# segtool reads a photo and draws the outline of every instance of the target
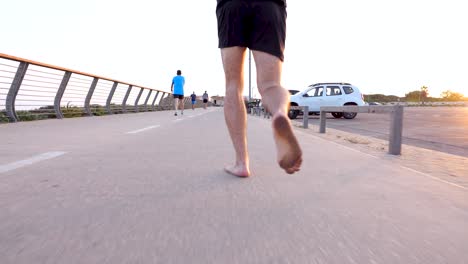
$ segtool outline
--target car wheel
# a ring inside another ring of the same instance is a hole
[[[354,119],[357,115],[357,113],[349,112],[344,112],[343,115],[344,118],[347,119]]]
[[[343,113],[339,112],[333,112],[331,113],[334,118],[339,118],[343,117]]]
[[[297,110],[290,110],[288,113],[288,117],[291,119],[296,119],[299,114],[299,111]]]

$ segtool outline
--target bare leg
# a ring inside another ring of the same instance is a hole
[[[236,159],[234,164],[224,167],[227,172],[240,177],[250,177],[249,160],[247,148],[246,129],[247,123],[246,110],[244,105],[242,96],[243,86],[243,64],[245,52],[245,48],[239,47],[221,48],[221,53],[224,67],[226,82],[226,92],[224,108],[225,121],[236,153]]]
[[[289,118],[287,116],[287,111],[289,102],[289,92],[281,86],[281,80],[282,62],[276,57],[267,53],[257,51],[253,51],[257,72],[257,85],[262,96],[262,100],[265,106],[272,115],[272,124],[274,137],[277,149],[277,157],[280,167],[290,174],[299,171],[302,161],[302,152],[293,131]]]
[[[177,114],[179,100],[180,99],[176,98],[174,100],[175,113]]]
[[[185,98],[181,99],[180,100],[180,107],[182,115],[183,115],[184,108],[185,102]]]

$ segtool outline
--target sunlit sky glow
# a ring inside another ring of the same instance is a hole
[[[195,1],[191,0],[151,1],[147,0],[125,1],[121,0],[4,0],[1,4],[2,14],[0,18],[1,31],[0,52],[29,59],[99,75],[157,89],[169,91],[172,78],[180,68],[186,78],[186,93],[208,91],[210,95],[224,95],[224,76],[217,41],[217,29],[215,13],[216,0]],[[359,87],[363,93],[379,93],[403,96],[408,92],[428,85],[430,96],[439,97],[442,91],[448,89],[468,95],[468,86],[465,81],[468,71],[468,35],[466,29],[468,18],[462,1],[452,0],[441,1],[427,0],[396,0],[388,2],[364,0],[289,1],[287,37],[283,78],[283,85],[289,89],[302,89],[312,83],[334,81],[350,82]],[[248,94],[247,70],[244,94]]]

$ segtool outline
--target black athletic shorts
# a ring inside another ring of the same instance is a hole
[[[184,97],[184,95],[176,94],[173,95],[174,98],[183,99]]]
[[[287,16],[286,7],[274,1],[259,1],[237,0],[231,0],[217,6],[216,12],[218,24],[218,28],[219,48],[223,48],[236,46],[247,47],[252,50],[262,51],[274,55],[283,61],[284,58],[283,53],[285,45],[286,29],[286,20]]]
[[[207,99],[203,99],[203,103],[207,103],[209,101]]]

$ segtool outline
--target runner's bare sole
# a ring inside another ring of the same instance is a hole
[[[292,127],[288,118],[284,115],[276,115],[273,119],[272,127],[273,126],[275,140],[277,145],[278,157],[278,163],[281,168],[285,170],[288,174],[292,174],[299,171],[302,161],[302,152],[296,137],[293,132]]]

